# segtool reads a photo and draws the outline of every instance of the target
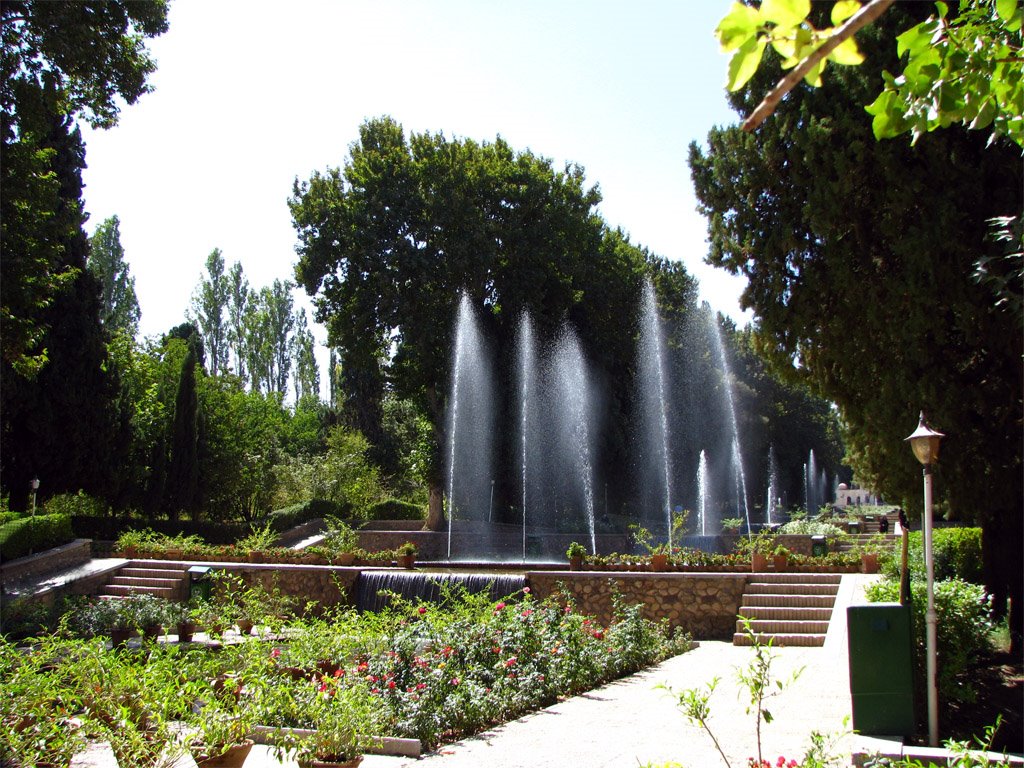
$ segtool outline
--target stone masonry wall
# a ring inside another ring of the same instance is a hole
[[[282,594],[295,598],[299,603],[296,608],[302,608],[306,602],[312,601],[320,608],[342,605],[354,605],[354,588],[360,569],[328,566],[276,564],[225,564],[214,567],[239,574],[247,583],[258,583],[268,590],[278,588]]]
[[[528,580],[535,597],[542,598],[555,594],[563,584],[575,600],[581,612],[595,615],[605,624],[613,617],[612,594],[616,589],[628,604],[642,603],[644,616],[653,620],[667,619],[672,627],[680,627],[697,639],[731,640],[748,575],[743,573],[686,574],[682,573],[606,573],[552,572],[528,572]]]

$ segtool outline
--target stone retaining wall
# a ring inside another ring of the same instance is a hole
[[[671,627],[680,627],[697,639],[727,640],[732,638],[737,615],[748,576],[742,573],[618,573],[613,576],[606,573],[566,572],[541,572],[531,571],[527,575],[533,594],[540,599],[557,593],[563,585],[574,598],[581,612],[595,615],[605,624],[613,617],[612,595],[617,590],[628,604],[642,603],[644,616],[653,620],[667,619]]]
[[[89,539],[77,539],[70,543],[50,549],[40,553],[26,556],[9,561],[0,567],[4,582],[16,582],[27,577],[73,567],[89,561],[91,554],[91,544]]]
[[[217,569],[239,574],[249,584],[259,583],[268,590],[279,589],[282,594],[296,598],[300,602],[296,607],[301,609],[308,600],[316,603],[314,610],[341,605],[354,605],[355,586],[360,569],[328,566],[277,564],[243,564],[229,563],[219,564],[203,563]]]

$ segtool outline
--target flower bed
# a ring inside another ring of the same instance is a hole
[[[618,606],[616,621],[605,627],[578,612],[566,600],[536,600],[527,591],[495,604],[480,596],[451,596],[443,606],[400,603],[382,615],[341,611],[326,620],[292,621],[277,630],[275,641],[258,637],[211,652],[207,647],[162,643],[115,650],[102,637],[84,640],[55,635],[39,638],[28,650],[0,640],[0,675],[7,693],[0,702],[0,730],[7,732],[12,751],[26,764],[41,762],[64,764],[90,740],[109,740],[122,765],[149,762],[175,740],[171,722],[180,722],[205,755],[214,752],[222,740],[259,725],[313,729],[325,740],[351,747],[353,735],[414,737],[431,746],[490,726],[655,663],[688,647],[688,639],[642,618],[637,607]]]

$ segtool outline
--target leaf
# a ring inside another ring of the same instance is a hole
[[[773,718],[772,714],[766,709],[762,709],[762,715],[764,719],[765,723],[769,724],[772,722]]]
[[[851,37],[845,40],[828,55],[828,59],[838,64],[842,65],[855,66],[861,64],[864,60],[864,56],[861,54],[854,38]]]
[[[995,0],[996,11],[999,17],[1005,22],[1011,21],[1017,9],[1018,0]]]
[[[719,23],[715,31],[720,43],[720,51],[728,52],[739,48],[750,39],[755,37],[760,26],[760,20],[757,10],[737,2],[734,2],[729,12]]]
[[[806,19],[810,12],[810,0],[763,0],[760,7],[759,16],[764,21],[772,22],[781,27],[791,28],[799,26]]]
[[[804,77],[805,82],[814,87],[820,87],[822,84],[821,74],[826,67],[827,63],[827,59],[821,59],[814,66]]]
[[[930,45],[939,23],[932,18],[911,28],[897,37],[897,54],[899,58],[909,51],[913,57],[927,49]]]
[[[729,65],[729,79],[727,85],[728,91],[736,91],[743,87],[757,71],[762,55],[767,43],[755,37],[751,37],[738,49],[731,59]]]
[[[832,9],[831,14],[831,20],[832,24],[837,26],[858,12],[861,7],[861,3],[856,0],[837,0]]]

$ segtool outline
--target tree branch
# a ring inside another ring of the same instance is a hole
[[[751,132],[773,113],[783,97],[797,85],[814,66],[827,56],[843,42],[865,26],[873,22],[893,4],[894,0],[873,0],[843,24],[827,41],[807,57],[780,81],[743,123],[741,128],[746,132]]]

